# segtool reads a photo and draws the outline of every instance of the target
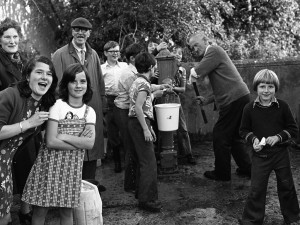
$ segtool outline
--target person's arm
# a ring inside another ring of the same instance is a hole
[[[92,131],[92,136],[91,138],[71,135],[65,134],[59,134],[57,133],[58,127],[58,122],[53,120],[49,120],[47,125],[46,132],[46,143],[48,148],[50,148],[62,150],[67,150],[86,149],[90,149],[92,148],[94,144],[95,134],[95,126],[93,125],[87,125]]]
[[[293,116],[289,106],[285,103],[281,103],[284,111],[283,114],[284,118],[284,129],[276,135],[274,136],[269,137],[266,139],[266,143],[271,145],[272,146],[278,142],[284,142],[292,138],[296,138],[298,134],[298,127],[296,122]]]
[[[172,87],[168,84],[162,84],[158,85],[154,84],[151,84],[151,91],[154,92],[158,90],[162,90],[165,89],[170,88]]]
[[[204,78],[214,70],[217,68],[220,63],[220,57],[222,57],[218,50],[213,48],[214,47],[210,47],[207,52],[198,65],[191,69],[191,77],[193,73],[195,78],[196,78],[197,82],[203,82]],[[194,70],[195,74],[193,72]]]
[[[83,136],[77,136],[65,134],[61,134],[57,135],[57,138],[77,148],[82,149],[92,149],[94,145],[95,137],[95,125],[89,124],[87,124],[85,130],[90,130],[91,137]]]
[[[167,49],[168,45],[166,42],[161,42],[161,43],[157,45],[157,46],[153,51],[152,53],[155,57],[161,50],[166,49]]]
[[[45,112],[41,111],[42,112],[37,112],[32,116],[28,119],[14,124],[9,125],[5,125],[0,128],[0,140],[2,140],[10,138],[26,131],[29,129],[42,125],[45,121],[47,121],[49,116],[49,112]]]
[[[28,119],[21,122],[21,116],[19,121],[15,121],[18,119],[15,119],[13,124],[9,124],[11,117],[16,116],[15,113],[19,108],[23,107],[22,100],[24,103],[25,99],[17,97],[20,95],[12,88],[8,88],[0,92],[0,140],[8,139],[26,131],[31,128],[36,127],[44,123],[48,119],[49,113],[47,112],[37,112]],[[22,112],[17,112],[20,113]]]
[[[146,101],[147,93],[146,91],[140,91],[138,94],[135,105],[135,109],[137,118],[143,130],[144,135],[145,139],[145,141],[152,141],[154,140],[150,130],[149,129],[146,123],[142,107],[145,101]]]
[[[79,149],[74,146],[70,144],[65,142],[57,137],[58,133],[57,134],[58,126],[58,122],[53,120],[49,120],[47,123],[46,134],[46,144],[48,148],[58,149],[63,150],[74,150]]]
[[[250,111],[251,106],[250,105],[246,105],[243,111],[241,123],[239,130],[239,135],[240,133],[241,138],[245,139],[249,144],[253,144],[255,140],[257,138],[253,132],[251,128],[251,124],[252,124],[251,120]]]
[[[173,87],[173,91],[175,91],[177,93],[184,93],[186,89],[186,72],[185,68],[181,67],[180,66],[178,70],[180,83],[179,87]]]

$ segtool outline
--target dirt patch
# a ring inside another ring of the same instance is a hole
[[[202,174],[207,170],[212,170],[214,159],[211,142],[205,142],[193,146],[193,151],[197,159],[197,165],[193,166],[185,165],[179,165],[179,172],[176,174],[159,176],[159,198],[162,202],[163,208],[162,212],[157,214],[153,214],[142,211],[137,208],[137,201],[132,194],[123,191],[124,173],[116,174],[113,170],[113,162],[106,162],[97,169],[97,179],[108,189],[100,195],[103,203],[103,219],[105,225],[175,225],[190,225],[203,224],[216,225],[220,224],[225,225],[233,225],[238,224],[238,218],[240,218],[243,210],[250,186],[250,179],[238,177],[235,173],[236,165],[232,160],[232,180],[228,182],[217,182],[206,179]],[[272,173],[269,181],[266,210],[265,225],[282,225],[284,222],[281,214],[277,195],[276,180],[275,174]],[[299,193],[299,188],[300,150],[292,148],[290,151],[291,155],[292,169],[297,192]],[[55,225],[59,224],[58,215],[57,210],[53,209],[48,215],[46,225]],[[13,210],[14,224],[19,224],[16,214],[18,207],[18,199],[15,195],[15,202]]]

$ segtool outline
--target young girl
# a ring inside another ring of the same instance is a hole
[[[251,174],[251,189],[244,210],[242,220],[240,220],[240,224],[248,225],[253,224],[263,224],[265,209],[268,180],[271,172],[274,170],[277,180],[277,187],[281,211],[286,224],[298,224],[299,216],[299,206],[290,166],[290,162],[289,153],[287,148],[289,139],[297,137],[298,132],[298,128],[294,118],[288,105],[285,101],[276,98],[274,94],[278,91],[279,85],[279,81],[277,75],[271,70],[265,69],[260,71],[254,76],[253,87],[257,94],[257,98],[245,106],[243,113],[240,131],[241,136],[249,143],[253,146],[253,150]]]
[[[92,149],[95,138],[95,124],[96,120],[95,111],[85,104],[92,98],[92,93],[90,81],[86,68],[80,64],[76,63],[69,66],[65,71],[59,86],[59,97],[54,106],[50,108],[50,113],[45,136],[45,143],[40,150],[36,161],[27,180],[22,199],[28,203],[34,205],[32,225],[39,225],[44,224],[49,207],[60,207],[60,217],[62,225],[73,225],[73,221],[72,208],[78,206],[79,202],[81,184],[83,160],[84,160],[85,149]]]

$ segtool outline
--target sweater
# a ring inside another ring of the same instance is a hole
[[[273,103],[268,107],[263,106],[253,101],[247,104],[244,109],[240,129],[240,136],[245,139],[248,143],[252,144],[255,138],[259,138],[257,139],[260,140],[264,137],[274,136],[277,135],[281,140],[273,146],[277,146],[286,144],[289,139],[297,137],[298,131],[297,124],[293,116],[288,104],[283,100],[277,99],[278,103]],[[272,148],[268,145],[263,148]]]
[[[222,108],[226,106],[244,96],[250,93],[247,86],[240,75],[238,71],[229,57],[225,51],[221,47],[217,46],[210,46],[207,51],[205,55],[198,65],[195,68],[195,70],[200,79],[197,79],[197,82],[204,79],[205,76],[208,76],[212,88],[217,108]]]

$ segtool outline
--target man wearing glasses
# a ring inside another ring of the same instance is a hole
[[[120,54],[120,47],[118,43],[114,41],[108,41],[104,46],[104,54],[107,59],[105,63],[100,66],[102,70],[105,84],[105,93],[107,101],[107,113],[105,117],[106,118],[108,144],[112,148],[115,167],[114,169],[116,173],[120,173],[122,170],[121,164],[120,147],[121,143],[120,142],[121,138],[120,137],[117,121],[118,114],[116,112],[114,101],[119,92],[118,85],[121,74],[127,71],[128,64],[123,62],[119,62]]]
[[[87,39],[90,37],[92,26],[90,22],[86,18],[78,17],[71,23],[72,33],[72,39],[70,43],[60,48],[53,54],[52,59],[59,81],[61,80],[64,70],[71,64],[76,63],[80,63],[87,68],[89,77],[90,77],[93,91],[93,96],[89,104],[96,112],[96,137],[94,146],[92,150],[86,151],[85,159],[83,167],[82,179],[95,179],[95,175],[97,163],[97,159],[103,158],[104,154],[103,120],[103,113],[105,100],[104,81],[101,69],[101,63],[98,55],[94,49],[87,43]]]

